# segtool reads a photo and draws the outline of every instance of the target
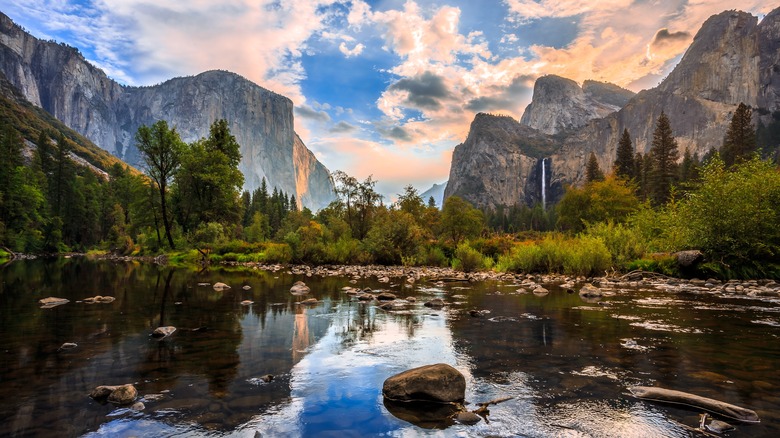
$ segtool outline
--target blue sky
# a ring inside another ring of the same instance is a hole
[[[410,183],[422,191],[447,179],[453,147],[464,140],[476,111],[498,112],[519,118],[532,96],[534,79],[545,74],[557,74],[581,82],[587,79],[609,81],[636,91],[654,86],[679,60],[706,17],[736,7],[731,0],[558,0],[189,0],[6,0],[1,10],[37,37],[56,40],[76,47],[90,60],[119,82],[130,85],[150,85],[178,76],[193,75],[212,68],[237,72],[262,86],[291,98],[296,106],[296,129],[306,144],[330,170],[342,170],[361,179],[373,174],[380,192],[392,197]],[[744,0],[738,7],[760,17],[777,5],[767,0]]]

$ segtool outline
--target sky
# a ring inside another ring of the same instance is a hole
[[[231,70],[270,90],[291,98],[295,106],[295,128],[305,143],[330,171],[341,170],[362,180],[372,175],[378,191],[393,198],[409,183],[422,192],[435,183],[447,181],[453,148],[465,140],[471,122],[477,112],[501,113],[519,119],[531,99],[535,78],[552,73],[581,82],[587,79],[611,82],[635,91],[654,87],[676,64],[707,17],[736,6],[761,18],[777,4],[767,0],[524,0],[4,0],[1,10],[38,38],[55,40],[78,48],[88,60],[124,85],[153,85],[174,77],[193,75],[212,69]]]

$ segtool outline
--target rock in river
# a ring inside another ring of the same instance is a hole
[[[41,308],[50,308],[65,304],[69,302],[68,299],[53,297],[49,297],[39,300],[39,304],[41,304]]]
[[[137,396],[137,391],[133,384],[127,384],[119,386],[112,386],[102,385],[95,388],[91,391],[90,396],[92,398],[99,401],[107,398],[108,402],[120,405],[126,405],[132,403]]]
[[[592,298],[601,297],[603,294],[601,290],[591,284],[586,284],[579,290],[579,296],[581,297]]]
[[[452,402],[462,402],[465,396],[465,389],[466,385],[465,378],[462,374],[450,365],[441,363],[428,365],[408,370],[399,374],[392,376],[385,380],[382,391],[385,398],[397,401],[405,401]]]
[[[176,331],[176,327],[170,326],[167,326],[163,327],[159,327],[154,330],[152,334],[153,337],[158,338],[164,338],[169,336],[175,332]]]
[[[456,417],[456,422],[467,425],[475,425],[481,421],[481,417],[473,412],[464,411],[466,412],[459,412]]]
[[[439,298],[435,298],[423,304],[425,307],[436,308],[440,308],[444,306],[445,304],[443,300]]]
[[[392,293],[384,291],[376,295],[376,299],[380,301],[391,301],[396,299],[396,295]]]
[[[298,281],[294,283],[295,284],[291,287],[290,292],[294,295],[304,295],[309,293],[310,289],[305,283],[301,281]]]
[[[218,282],[213,285],[213,289],[217,291],[222,291],[232,288],[226,284],[221,282]]]

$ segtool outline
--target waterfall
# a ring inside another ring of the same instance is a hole
[[[545,160],[543,157],[542,162],[541,183],[541,196],[543,209],[546,209],[546,187],[545,189],[546,181]]]

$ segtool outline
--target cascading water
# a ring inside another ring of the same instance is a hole
[[[545,189],[546,181],[545,160],[543,157],[542,161],[541,182],[541,196],[543,209],[546,209],[546,187]]]

